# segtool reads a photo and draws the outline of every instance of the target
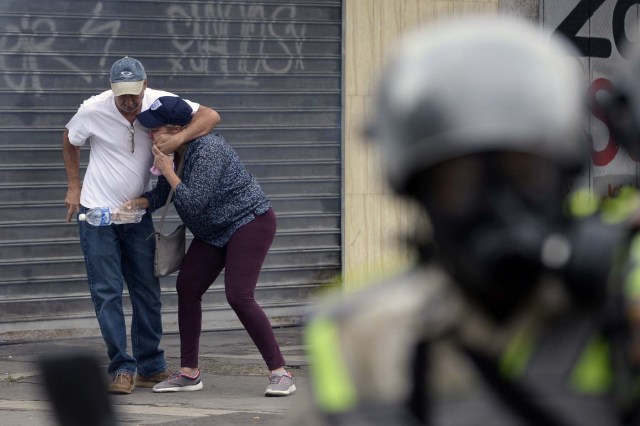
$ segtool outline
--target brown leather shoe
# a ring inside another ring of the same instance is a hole
[[[117,373],[113,380],[108,387],[108,393],[113,394],[129,394],[135,389],[135,385],[133,375],[128,373],[122,372],[121,373]]]
[[[172,372],[168,370],[149,377],[142,376],[138,374],[136,375],[135,386],[142,388],[153,388],[154,385],[164,381],[168,379],[172,376]]]

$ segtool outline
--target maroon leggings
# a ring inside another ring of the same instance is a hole
[[[227,300],[257,347],[270,370],[282,367],[285,363],[268,318],[255,299],[254,293],[264,260],[275,236],[276,218],[272,208],[265,213],[236,231],[224,247],[216,247],[197,239],[193,240],[183,260],[176,284],[179,301],[179,312],[178,316],[181,347],[181,367],[197,368],[202,319],[201,299],[204,294],[213,283],[223,269],[225,270],[225,293]]]

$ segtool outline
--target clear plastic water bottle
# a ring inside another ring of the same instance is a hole
[[[97,207],[86,210],[86,212],[78,215],[78,221],[84,221],[95,226],[107,226],[112,224],[119,224],[136,223],[140,222],[145,213],[145,209],[126,209],[120,210],[118,209],[112,210],[108,207]]]

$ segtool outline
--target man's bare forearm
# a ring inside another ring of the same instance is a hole
[[[71,144],[68,135],[68,131],[65,130],[63,137],[63,156],[64,160],[68,186],[78,188],[80,185],[80,148]]]
[[[215,110],[201,105],[193,116],[189,125],[184,128],[181,132],[185,142],[188,142],[210,133],[220,121],[220,116]]]

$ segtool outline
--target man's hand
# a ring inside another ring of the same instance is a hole
[[[211,132],[216,125],[220,122],[220,115],[214,110],[205,106],[201,105],[194,114],[190,123],[175,134],[169,134],[167,133],[159,134],[154,137],[156,144],[162,153],[169,154],[174,152],[181,146],[199,137],[204,136]]]
[[[74,214],[79,212],[80,202],[80,188],[72,188],[70,187],[67,192],[65,199],[65,205],[67,209],[67,222],[71,222]]]
[[[155,141],[155,145],[162,153],[167,154],[171,154],[174,152],[182,145],[186,142],[184,138],[186,134],[181,131],[173,134],[165,133],[156,135],[154,141]],[[155,150],[154,153],[155,156]]]

